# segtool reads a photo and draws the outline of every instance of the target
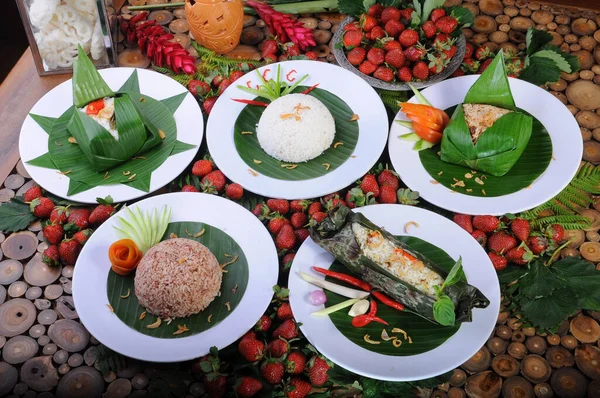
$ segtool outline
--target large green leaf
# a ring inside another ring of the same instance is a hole
[[[36,123],[48,134],[50,134],[52,130],[54,124],[56,120],[56,118],[49,117],[37,115],[35,114],[29,114]]]
[[[322,176],[334,170],[347,161],[352,154],[358,140],[359,130],[357,122],[350,120],[353,114],[352,110],[342,99],[327,91],[316,88],[309,94],[322,101],[334,117],[336,131],[334,141],[344,143],[336,148],[332,146],[321,155],[307,162],[297,164],[297,168],[290,170],[281,166],[287,164],[269,156],[261,147],[256,136],[256,126],[265,108],[251,105],[246,106],[239,115],[234,127],[234,142],[239,155],[250,168],[263,175],[283,180],[305,180]],[[306,87],[300,86],[293,92],[297,93],[304,91]],[[242,132],[251,132],[254,134],[242,134]],[[257,100],[265,102],[265,99],[257,98]],[[329,164],[328,170],[324,164]],[[262,162],[257,164],[255,160]]]
[[[386,355],[397,356],[415,355],[429,351],[444,343],[451,336],[458,331],[459,326],[444,327],[433,323],[417,315],[405,311],[401,312],[379,303],[377,315],[389,323],[389,327],[374,322],[362,328],[356,328],[351,325],[352,318],[348,315],[348,310],[343,310],[330,314],[330,318],[336,327],[343,335],[356,344],[368,350]],[[417,252],[426,253],[429,260],[449,272],[456,262],[441,249],[418,238],[399,235],[398,239],[412,247]],[[412,344],[402,338],[403,342],[399,348],[394,347],[391,341],[380,341],[382,329],[386,329],[389,335],[394,327],[404,329],[412,340]],[[326,307],[332,306],[348,299],[326,290],[327,300]],[[330,268],[333,271],[348,273],[348,269],[340,263],[334,262]],[[369,334],[372,340],[378,340],[382,343],[377,345],[366,343],[364,339],[365,334]],[[326,278],[332,282],[340,284],[340,281]]]
[[[467,93],[464,102],[470,104],[484,104],[491,105],[507,109],[515,109],[515,104],[510,87],[504,62],[503,52],[501,50],[492,62],[476,81]]]
[[[106,83],[101,76],[90,59],[80,45],[78,47],[78,56],[73,65],[73,77],[72,81],[73,89],[73,103],[76,107],[81,108],[87,104],[95,100],[106,97],[113,97],[114,93]]]
[[[117,316],[127,325],[138,332],[158,338],[172,338],[187,337],[208,330],[222,321],[234,311],[244,295],[247,285],[249,275],[247,261],[241,248],[229,235],[217,228],[206,224],[194,222],[179,222],[170,224],[162,239],[167,239],[173,233],[180,237],[195,240],[208,247],[217,258],[221,265],[232,260],[233,256],[238,255],[238,260],[225,268],[229,272],[223,273],[221,293],[204,311],[192,316],[173,320],[169,326],[165,321],[157,329],[149,329],[145,327],[155,322],[157,318],[149,313],[141,321],[139,317],[146,310],[140,306],[134,292],[134,275],[124,277],[110,271],[108,276],[107,291],[109,302]],[[172,334],[177,331],[177,325],[185,325],[190,331],[177,335]],[[203,229],[205,230],[204,234],[196,239],[189,235],[198,233]],[[227,301],[230,305],[231,311],[226,308]],[[130,295],[124,299],[120,296],[126,296],[129,291]],[[212,315],[210,324],[207,320]]]
[[[118,93],[135,92],[140,92],[139,85],[139,80],[138,78],[137,69],[136,69],[127,80],[123,85],[117,92]]]
[[[579,297],[578,308],[600,311],[600,271],[596,270],[593,264],[585,260],[576,258],[565,258],[552,265],[551,271],[560,278],[571,286],[577,293]]]

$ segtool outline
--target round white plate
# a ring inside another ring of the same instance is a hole
[[[349,186],[369,171],[379,158],[385,148],[389,126],[386,109],[377,93],[363,79],[340,67],[323,62],[305,61],[287,61],[266,66],[258,69],[261,73],[267,68],[274,72],[280,64],[283,78],[292,70],[297,70],[297,76],[310,75],[301,85],[310,86],[318,83],[320,88],[328,91],[343,99],[355,114],[359,115],[359,138],[351,158],[339,167],[323,176],[307,180],[293,181],[280,180],[263,175],[254,176],[249,170],[250,166],[245,163],[239,155],[234,143],[234,126],[238,116],[246,105],[232,100],[233,98],[252,99],[256,97],[237,88],[237,84],[233,84],[220,96],[210,114],[207,125],[207,141],[209,152],[219,168],[227,177],[243,186],[246,190],[268,197],[290,199],[304,199],[322,196]],[[256,71],[251,71],[237,81],[244,85],[248,80],[254,86],[260,83]]]
[[[73,298],[81,321],[93,336],[106,346],[124,355],[146,361],[161,362],[185,361],[207,354],[212,345],[222,349],[238,339],[253,326],[265,311],[273,295],[272,287],[277,283],[279,264],[276,250],[273,240],[264,226],[252,213],[231,201],[214,195],[193,193],[171,193],[148,198],[131,206],[147,210],[169,206],[172,210],[171,222],[189,221],[206,223],[220,229],[233,238],[242,249],[247,259],[249,270],[248,284],[243,298],[231,314],[217,325],[201,333],[178,339],[162,339],[139,333],[124,323],[108,309],[107,278],[111,267],[108,258],[108,249],[118,238],[113,227],[117,221],[115,215],[101,225],[90,238],[79,255],[73,278]]]
[[[421,164],[418,152],[413,150],[414,143],[398,139],[398,136],[409,133],[408,129],[393,121],[389,137],[389,155],[394,168],[404,183],[411,189],[419,192],[422,198],[435,205],[454,212],[475,215],[502,215],[508,213],[516,213],[533,208],[551,199],[567,186],[576,173],[582,157],[583,147],[577,122],[563,103],[546,91],[532,84],[510,77],[509,82],[517,106],[531,114],[541,122],[547,130],[551,138],[553,149],[553,158],[545,172],[534,181],[530,187],[508,195],[493,197],[477,197],[455,192],[440,184],[431,184],[432,177]],[[480,75],[473,75],[449,79],[423,90],[422,93],[436,108],[445,109],[463,102],[467,92]],[[395,120],[407,120],[403,113],[399,112]],[[418,103],[417,99],[413,97],[409,102]]]
[[[396,235],[404,235],[404,225],[410,221],[418,222],[419,227],[410,227],[409,235],[417,237],[441,248],[455,259],[462,257],[464,270],[469,283],[479,289],[490,301],[490,305],[484,309],[473,309],[473,322],[462,324],[458,331],[444,343],[435,349],[421,354],[409,356],[388,356],[364,349],[347,339],[336,327],[328,317],[316,317],[309,315],[325,306],[311,306],[307,296],[318,287],[303,281],[299,275],[300,271],[311,274],[323,280],[323,276],[311,270],[313,265],[328,269],[335,259],[330,254],[320,247],[310,238],[305,241],[295,256],[289,277],[290,301],[294,315],[297,321],[302,323],[301,329],[309,341],[328,358],[345,369],[364,376],[380,380],[397,381],[413,381],[437,376],[451,370],[465,362],[485,344],[495,326],[500,304],[500,291],[497,275],[485,251],[468,233],[449,220],[433,212],[410,206],[381,204],[355,209],[376,224]]]
[[[48,152],[48,134],[28,115],[25,120],[20,133],[19,148],[21,158],[26,169],[33,179],[45,189],[58,196],[81,203],[96,203],[96,198],[110,195],[116,203],[126,201],[147,195],[165,186],[178,176],[193,160],[202,142],[204,125],[200,106],[189,92],[174,115],[177,127],[177,140],[197,146],[191,149],[169,157],[161,166],[152,173],[150,192],[145,192],[123,184],[103,185],[68,197],[69,177],[60,174],[55,170],[29,165],[27,162]],[[161,100],[187,91],[184,87],[172,79],[157,72],[143,69],[137,69],[141,92],[157,100]],[[71,79],[56,87],[39,100],[29,113],[51,117],[60,117],[73,103]],[[118,90],[133,73],[134,68],[112,68],[98,71],[111,89]]]

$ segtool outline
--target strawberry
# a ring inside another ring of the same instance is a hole
[[[561,225],[557,224],[551,224],[545,231],[545,235],[552,240],[557,243],[561,243],[563,241],[564,237],[564,229]]]
[[[491,261],[493,266],[496,271],[501,271],[506,268],[507,264],[507,262],[506,258],[502,256],[492,252],[491,251],[488,255]]]
[[[242,198],[244,191],[241,185],[236,183],[233,183],[226,186],[225,193],[228,198],[234,200],[239,200]]]
[[[24,193],[23,197],[23,201],[27,203],[31,202],[35,199],[42,197],[42,191],[40,187],[36,185],[34,185],[34,186],[30,188]]]
[[[284,224],[279,231],[276,236],[275,241],[276,246],[278,250],[290,250],[295,247],[296,241],[296,237],[293,230],[292,226],[288,224]]]
[[[356,21],[353,22],[345,25],[343,29],[344,31],[355,30],[360,30],[361,28],[358,22]]]
[[[397,37],[405,28],[405,26],[400,22],[396,20],[390,20],[385,24],[384,29],[385,31],[389,37]]]
[[[464,58],[465,60],[470,59],[473,57],[474,53],[474,46],[470,43],[467,42],[466,45],[465,55]]]
[[[262,315],[260,319],[257,322],[255,326],[256,331],[263,332],[267,332],[270,328],[272,324],[272,321],[270,317],[266,315]]]
[[[434,37],[435,36],[437,32],[437,28],[434,23],[435,22],[430,21],[426,21],[421,27],[425,36],[425,37],[430,39]]]
[[[276,54],[268,54],[264,56],[263,55],[264,62],[268,64],[273,63],[278,61],[278,58]]]
[[[294,44],[293,43],[289,43],[285,45],[285,51],[287,54],[287,55],[291,57],[300,55],[300,51],[298,47]]]
[[[487,237],[486,233],[480,230],[474,230],[471,234],[471,235],[481,246],[485,248],[486,246],[487,241]]]
[[[493,54],[493,53],[487,46],[483,46],[476,49],[473,57],[477,60],[483,60],[487,58],[490,58]]]
[[[298,337],[298,328],[296,322],[292,319],[286,319],[279,327],[275,329],[272,335],[273,338],[277,338],[281,337],[287,340],[290,340],[294,338]]]
[[[476,60],[472,59],[465,59],[462,64],[462,69],[466,72],[474,73],[478,71],[480,66],[480,62]]]
[[[394,71],[391,68],[381,65],[376,70],[373,75],[376,78],[383,81],[388,82],[392,81],[394,79],[395,75]]]
[[[256,340],[256,334],[253,330],[249,330],[240,338],[240,342],[243,340],[249,339],[250,340]]]
[[[399,180],[397,175],[394,171],[386,169],[385,169],[378,175],[377,180],[380,186],[387,185],[388,185],[392,186],[395,191],[399,188]]]
[[[265,346],[263,342],[255,338],[249,337],[241,339],[238,345],[238,350],[241,355],[249,362],[254,362],[258,361],[264,357],[265,351]]]
[[[385,30],[380,26],[376,26],[367,34],[370,34],[370,39],[376,41],[374,40],[383,39],[386,35]]]
[[[392,67],[396,68],[397,69],[403,66],[405,62],[405,57],[403,51],[400,49],[393,49],[395,50],[388,51],[385,56],[385,62]],[[392,74],[393,75],[393,71]],[[393,76],[392,77],[393,80]]]
[[[213,96],[212,96],[205,98],[205,99],[202,104],[203,111],[208,115],[209,115],[212,109],[218,98],[219,97]]]
[[[182,188],[182,192],[199,192],[197,188],[192,185],[184,185]]]
[[[115,210],[113,206],[109,204],[100,204],[92,211],[89,217],[89,223],[93,225],[97,226],[101,224],[107,220],[114,214]]]
[[[291,266],[295,257],[296,253],[291,252],[288,252],[283,258],[281,263],[282,263],[284,269],[288,270]]]
[[[399,9],[395,7],[389,7],[383,8],[381,15],[381,20],[383,24],[385,24],[389,21],[391,20],[395,20],[399,21],[402,15]]]
[[[59,254],[61,261],[64,265],[75,265],[78,256],[81,249],[80,244],[76,240],[72,239],[64,239],[60,244],[58,248]]]
[[[322,358],[318,356],[314,356],[309,362],[309,378],[313,386],[318,387],[322,386],[329,380],[328,376],[327,371],[331,368],[327,361]]]
[[[451,45],[450,44],[449,49],[442,50],[447,59],[449,60],[453,57],[454,57],[457,51],[457,49],[455,45]]]
[[[293,319],[293,314],[289,302],[285,302],[281,304],[281,305],[277,310],[277,318],[282,321],[288,320],[289,319]]]
[[[227,389],[227,380],[226,376],[217,374],[214,375],[210,374],[205,376],[203,381],[207,392],[209,397],[214,398],[220,397],[224,396]]]
[[[30,209],[34,216],[41,218],[49,218],[50,215],[55,206],[51,199],[41,196],[32,200],[30,204]]]
[[[473,216],[462,214],[458,214],[458,213],[453,216],[453,221],[462,228],[468,232],[471,233],[473,232],[472,217]]]
[[[282,215],[284,215],[288,213],[290,208],[289,203],[287,200],[283,199],[268,199],[266,203],[269,208],[272,212],[277,212],[281,214]]]
[[[368,60],[367,60],[362,63],[361,63],[359,67],[359,71],[363,73],[363,74],[370,75],[374,73],[378,66],[374,64]]]
[[[212,79],[211,84],[213,87],[214,88],[218,88],[220,84],[221,84],[224,79],[224,77],[220,75],[217,75]]]
[[[455,77],[464,76],[465,74],[465,72],[460,68],[458,68],[451,76],[451,77]]]
[[[421,61],[415,64],[412,71],[414,77],[419,80],[426,80],[429,76],[429,68],[428,66],[425,62]]]
[[[442,8],[437,8],[433,10],[432,11],[430,15],[430,20],[435,23],[436,22],[441,18],[447,15],[444,9]]]
[[[412,46],[405,49],[404,52],[405,57],[408,61],[415,62],[421,60],[425,57],[426,53],[425,49],[422,46],[418,45],[416,46]]]
[[[87,241],[91,235],[93,231],[90,229],[86,229],[81,231],[76,232],[73,236],[73,239],[77,241],[79,244],[83,246]]]
[[[270,211],[268,207],[264,204],[257,204],[255,206],[251,212],[261,220],[263,220],[270,215]]]
[[[370,32],[375,26],[379,26],[376,18],[368,14],[364,14],[360,16],[359,22],[361,27],[364,32]]]
[[[296,229],[303,228],[308,222],[308,216],[304,213],[302,213],[298,212],[300,213],[295,213],[291,215],[290,219],[292,226]]]
[[[529,221],[521,218],[515,218],[511,224],[511,230],[515,237],[521,241],[526,241],[529,236],[531,227]]]
[[[380,4],[375,4],[370,7],[369,8],[367,12],[368,14],[369,15],[376,18],[380,18],[383,10],[385,8]]]
[[[496,229],[500,227],[500,221],[497,217],[489,215],[479,215],[473,217],[473,227],[482,231],[488,233],[494,232]]]
[[[535,257],[533,254],[525,244],[523,244],[518,247],[516,247],[507,252],[505,256],[508,261],[517,265],[524,265],[533,260]]]
[[[383,49],[379,48],[372,48],[368,51],[367,55],[367,59],[372,63],[375,65],[380,65],[384,63],[385,59],[385,52]]]
[[[384,50],[387,51],[393,51],[391,50],[397,49],[402,50],[402,46],[401,45],[398,41],[394,40],[389,40],[384,42]]]
[[[279,50],[277,41],[272,39],[264,40],[261,51],[262,57],[263,58],[270,54],[276,55],[278,51]]]
[[[429,62],[428,66],[430,74],[433,75],[437,74],[443,71],[448,63],[448,59],[442,54],[440,55],[428,54],[427,58]]]
[[[284,225],[288,223],[288,220],[283,217],[279,215],[277,215],[269,221],[268,226],[269,231],[274,235],[277,235],[283,226]]]
[[[71,211],[67,220],[69,224],[73,224],[77,226],[81,230],[88,228],[89,224],[89,217],[91,213],[89,209],[81,208],[71,210]]]
[[[67,222],[68,214],[69,216],[68,207],[60,206],[56,206],[52,211],[49,218],[51,223],[58,224],[63,224]]]
[[[239,70],[236,70],[230,73],[229,79],[232,83],[244,76],[244,72],[243,72]]]
[[[209,84],[203,81],[193,79],[195,80],[191,80],[188,84],[188,89],[192,95],[197,96],[203,96],[207,94],[211,89]]]
[[[406,8],[401,10],[400,11],[401,15],[401,19],[407,21],[411,22],[410,21],[412,17],[412,12],[413,14],[414,9],[410,8]]]
[[[500,254],[504,254],[517,246],[517,240],[511,235],[507,233],[501,231],[495,233],[489,238],[487,243],[488,249],[496,253]]]
[[[266,361],[261,365],[260,372],[262,377],[270,384],[275,385],[281,383],[285,371],[283,362],[276,361],[271,359]]]
[[[455,17],[449,16],[444,16],[440,18],[435,22],[435,26],[442,32],[446,34],[451,34],[458,26],[458,22]]]
[[[378,185],[377,181],[374,175],[370,174],[366,174],[361,183],[360,187],[364,194],[366,194],[370,192],[374,197],[378,197],[380,193],[380,189]]]
[[[349,30],[345,32],[343,39],[343,43],[346,48],[351,48],[356,47],[360,45],[363,39],[363,33],[359,30]]]
[[[482,62],[478,70],[478,73],[483,73],[489,66],[493,60],[492,58],[489,58]]]
[[[406,66],[401,68],[400,68],[397,75],[399,80],[404,82],[408,82],[412,81],[413,77],[411,68]]]
[[[403,31],[402,32],[399,37],[398,40],[403,47],[409,47],[413,46],[417,44],[419,40],[419,33],[412,29],[407,29]]]
[[[293,377],[290,381],[285,387],[285,391],[287,398],[304,398],[310,393],[312,389],[312,385],[308,382],[298,377]]]
[[[380,203],[395,204],[397,201],[397,193],[395,188],[389,185],[384,185],[380,187],[379,202]]]
[[[208,160],[203,159],[195,162],[192,168],[192,174],[198,177],[203,177],[213,171],[213,169],[212,162]]]
[[[528,239],[527,244],[530,250],[531,250],[533,254],[538,255],[542,253],[548,248],[549,244],[548,240],[544,237],[540,236],[532,236]]]
[[[240,381],[236,389],[236,393],[238,397],[243,398],[249,398],[255,396],[263,387],[261,381],[253,377],[243,376]]]
[[[315,213],[320,212],[322,211],[322,207],[321,203],[317,201],[312,203],[308,206],[307,214],[310,216],[311,216]]]
[[[220,83],[218,87],[217,92],[219,94],[223,93],[232,83],[232,81],[228,78],[226,79],[225,79]]]
[[[290,203],[290,211],[293,213],[301,212],[305,212],[308,207],[310,203],[310,201],[304,200],[292,200]]]
[[[294,235],[295,233],[297,243],[301,244],[303,242],[310,236],[310,233],[308,229],[306,228],[302,228],[294,230]]]
[[[43,228],[43,235],[47,242],[52,245],[56,245],[60,243],[63,237],[64,232],[63,227],[59,224],[50,224]]]
[[[212,193],[219,192],[223,192],[226,182],[225,176],[223,174],[220,170],[214,170],[203,177],[201,181],[202,183],[202,190],[205,192]]]
[[[270,342],[267,346],[267,350],[271,358],[281,358],[288,353],[290,349],[290,345],[287,341],[283,339],[277,338]]]
[[[301,374],[304,370],[306,366],[306,356],[302,352],[298,351],[294,351],[289,354],[286,359],[285,364],[286,371],[292,375]]]
[[[59,265],[59,250],[57,246],[55,245],[49,245],[44,251],[42,255],[42,259],[44,263],[51,267],[54,267]]]
[[[349,63],[355,66],[359,66],[365,59],[367,54],[367,50],[362,47],[355,47],[348,52],[347,57]]]
[[[318,55],[314,52],[312,51],[308,51],[303,54],[310,60],[316,60],[318,59]]]

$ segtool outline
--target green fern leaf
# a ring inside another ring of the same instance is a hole
[[[110,371],[117,372],[121,370],[127,366],[127,357],[124,356],[114,351],[103,345],[98,345],[97,347],[98,351],[97,364],[100,371],[104,374],[110,372]]]

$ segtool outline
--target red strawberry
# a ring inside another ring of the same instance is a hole
[[[346,193],[346,197],[345,197],[347,205],[350,208],[355,208],[359,206],[364,206],[364,205],[366,198],[364,194],[360,188],[352,188]]]
[[[281,337],[287,340],[290,340],[294,338],[298,337],[298,328],[295,321],[292,319],[287,319],[276,329],[275,329],[272,335],[273,338],[277,338]]]
[[[391,37],[397,37],[405,28],[405,26],[400,22],[396,20],[390,20],[385,24],[384,29],[390,38]]]
[[[536,257],[533,254],[526,245],[523,244],[518,247],[516,247],[507,252],[505,256],[508,261],[515,264],[520,265],[525,265]]]
[[[383,39],[386,35],[385,30],[380,26],[376,26],[367,34],[370,34],[370,39],[373,40]]]
[[[295,213],[291,215],[290,219],[292,226],[296,229],[302,228],[307,225],[308,221],[308,216],[304,213]]]
[[[372,16],[376,18],[380,18],[383,10],[385,8],[380,4],[375,4],[371,6],[367,12],[370,16]]]
[[[79,244],[83,246],[87,241],[91,235],[93,231],[90,229],[86,229],[81,231],[76,232],[73,236],[73,239],[77,241]]]
[[[359,22],[364,32],[370,32],[375,26],[379,26],[376,18],[372,16],[367,14],[364,14],[360,16]]]
[[[229,78],[225,79],[220,83],[218,87],[217,92],[219,94],[223,93],[232,83],[232,82]]]
[[[256,338],[256,333],[252,330],[250,330],[244,334],[241,338],[240,341],[248,339],[253,340],[257,339]]]
[[[361,28],[358,22],[356,21],[353,22],[345,25],[343,29],[344,31],[355,30],[360,30]]]
[[[277,234],[275,239],[275,243],[278,250],[289,250],[293,249],[296,243],[296,237],[293,229],[291,225],[285,223],[281,228]]]
[[[281,304],[281,305],[277,310],[277,318],[282,321],[288,320],[289,319],[293,319],[293,314],[289,302],[285,302]]]
[[[437,29],[433,21],[426,21],[421,27],[426,38],[432,38],[436,35]]]
[[[544,237],[540,236],[531,236],[528,241],[527,244],[529,248],[532,252],[533,254],[538,255],[542,253],[548,248],[549,244],[548,240]]]
[[[458,22],[454,17],[448,16],[444,16],[440,18],[435,22],[435,26],[443,33],[447,34],[451,34],[458,26]]]
[[[511,230],[514,235],[521,241],[526,241],[529,236],[531,227],[529,221],[521,218],[515,218],[511,224]]]
[[[403,47],[408,47],[413,46],[417,44],[419,40],[419,33],[412,29],[407,29],[403,31],[402,32],[399,37],[398,40]]]
[[[270,212],[269,208],[264,204],[257,204],[251,212],[261,220],[264,220],[268,215],[269,217]]]
[[[380,189],[378,185],[377,181],[374,175],[370,174],[367,174],[363,179],[360,186],[364,194],[366,194],[370,192],[372,193],[374,197],[378,197],[380,193]]]
[[[232,82],[234,82],[240,78],[244,76],[244,72],[243,72],[239,70],[236,70],[230,73],[229,80]]]
[[[285,363],[285,367],[287,372],[293,375],[299,374],[303,373],[306,366],[306,357],[303,353],[298,351],[294,351],[287,356]]]
[[[58,224],[63,224],[68,221],[67,220],[69,214],[68,209],[67,207],[61,206],[56,206],[52,211],[49,218],[51,223]]]
[[[318,59],[318,55],[314,52],[312,51],[308,51],[303,54],[310,60],[316,60]]]
[[[321,212],[322,211],[322,207],[321,203],[317,201],[312,203],[308,206],[307,214],[310,216],[317,212]]]
[[[211,89],[209,84],[203,81],[193,79],[195,80],[191,80],[188,84],[188,89],[192,95],[197,96],[203,96],[207,94]]]
[[[236,389],[236,393],[238,397],[243,398],[249,398],[255,396],[263,387],[261,381],[253,377],[243,376],[239,384]]]
[[[404,54],[406,59],[412,62],[415,62],[421,60],[425,57],[426,53],[425,49],[419,45],[415,46],[412,46],[405,49]]]
[[[291,57],[300,55],[300,51],[298,47],[295,44],[291,43],[286,43],[284,46],[285,51],[287,55]]]
[[[487,58],[490,58],[493,54],[493,53],[487,46],[478,47],[474,54],[474,58],[477,60],[483,60]]]
[[[203,159],[195,162],[192,168],[192,174],[198,177],[203,177],[210,173],[213,169],[212,162],[208,160]]]
[[[344,35],[343,42],[345,47],[349,48],[354,47],[356,47],[360,45],[363,39],[363,33],[359,30],[348,30]]]
[[[255,362],[263,358],[265,353],[265,346],[263,342],[255,338],[248,337],[242,339],[238,345],[238,350],[241,355],[249,362]]]
[[[278,58],[276,54],[268,54],[262,57],[264,58],[264,59],[267,64],[277,62],[278,60]]]
[[[223,192],[226,182],[225,176],[223,174],[220,170],[214,170],[203,177],[201,181],[202,183],[202,188],[204,192],[212,193],[217,192]]]
[[[51,199],[41,196],[32,200],[30,204],[30,209],[34,216],[41,218],[49,218],[50,215],[55,206]]]
[[[453,221],[462,228],[468,232],[471,233],[473,232],[472,217],[473,216],[462,214],[458,214],[458,213],[453,216]]]
[[[466,42],[466,47],[464,59],[466,60],[472,58],[474,54],[474,46],[470,43]]]
[[[432,11],[430,15],[430,20],[435,23],[436,22],[441,18],[447,15],[444,9],[442,8],[437,8],[433,10]]]
[[[288,270],[291,266],[293,261],[296,254],[296,253],[291,252],[293,253],[288,252],[283,258],[281,263],[282,263],[284,269]]]
[[[192,185],[184,185],[182,188],[182,192],[200,192]]]
[[[217,75],[212,79],[211,84],[214,88],[218,88],[218,87],[222,82],[224,79],[224,77],[220,75]]]
[[[494,216],[488,215],[478,215],[473,217],[473,227],[482,231],[488,233],[494,232],[496,229],[500,227],[500,222],[498,218]]]
[[[403,51],[400,49],[393,49],[395,50],[388,51],[386,55],[385,56],[385,62],[389,65],[397,69],[403,66],[405,62],[405,57]],[[393,71],[392,74],[393,75]],[[393,80],[393,76],[392,77]]]
[[[489,58],[482,62],[481,65],[478,70],[478,73],[483,73],[489,66],[493,60],[492,58]]]
[[[363,73],[363,74],[370,75],[374,73],[378,66],[374,64],[368,60],[367,60],[362,63],[361,63],[359,67],[359,71]]]
[[[310,235],[310,233],[308,229],[306,228],[302,228],[294,230],[294,233],[296,237],[297,243],[299,243],[299,244],[305,241]]]
[[[290,346],[288,342],[283,339],[277,338],[270,342],[267,346],[267,350],[271,358],[280,358],[287,354],[290,350]]]
[[[93,225],[97,226],[103,223],[114,214],[115,210],[113,206],[108,204],[100,204],[92,211],[89,217],[89,223]]]
[[[462,64],[462,68],[467,72],[474,73],[478,71],[480,66],[480,62],[476,60],[472,59],[465,59]]]
[[[42,196],[42,191],[40,187],[36,185],[34,185],[34,186],[30,188],[24,193],[23,197],[23,201],[27,203],[29,203],[38,198]]]
[[[324,212],[317,212],[311,215],[311,219],[314,220],[314,223],[320,223],[323,219],[327,217],[327,214]]]
[[[59,254],[61,260],[64,265],[75,265],[78,256],[81,249],[81,245],[75,240],[71,239],[66,239],[61,242],[58,248]]]
[[[322,358],[318,356],[314,356],[309,362],[309,378],[313,386],[318,387],[322,386],[329,380],[327,372],[330,368],[330,365]]]
[[[410,21],[412,18],[412,14],[414,10],[411,8],[407,8],[400,10],[402,20]]]
[[[241,185],[236,183],[233,183],[226,186],[225,193],[227,197],[233,200],[239,200],[242,198],[244,191]]]
[[[351,65],[358,66],[365,60],[367,53],[366,49],[360,47],[356,47],[351,50],[347,53],[347,58]]]
[[[404,82],[408,82],[412,81],[413,77],[411,68],[406,66],[401,68],[398,71],[398,78],[399,80]]]
[[[292,200],[290,203],[290,209],[293,213],[298,212],[305,212],[307,209],[310,203],[310,201],[304,200]]]
[[[443,52],[448,60],[449,60],[456,55],[457,49],[455,45],[450,45],[448,49],[443,50]]]
[[[394,79],[395,75],[394,71],[392,69],[385,66],[381,65],[376,70],[373,75],[376,78],[383,81],[388,82],[392,81]]]
[[[455,77],[464,76],[465,74],[465,72],[460,68],[458,68],[451,76],[451,77]]]
[[[286,385],[285,390],[287,398],[304,398],[310,393],[312,389],[312,385],[308,382],[298,377],[295,377],[290,380],[290,382]]]
[[[270,317],[266,315],[262,315],[260,319],[256,322],[255,329],[260,332],[267,332],[270,328],[272,324],[272,321]]]
[[[262,48],[261,50],[262,58],[270,54],[277,54],[278,50],[279,50],[277,41],[272,39],[270,39],[263,42]]]
[[[380,189],[379,202],[382,203],[393,204],[397,203],[397,194],[396,189],[389,185],[384,185],[380,187]]]
[[[77,209],[72,209],[68,217],[68,222],[77,226],[80,230],[88,228],[89,224],[90,209],[79,208]]]
[[[219,97],[213,96],[212,96],[205,98],[205,99],[202,104],[203,111],[208,115],[209,115],[212,109],[218,98]]]
[[[272,212],[277,212],[281,214],[282,215],[284,215],[288,213],[290,208],[289,203],[287,200],[283,199],[268,199],[266,203],[269,208]]]
[[[384,45],[384,49],[387,51],[393,51],[391,50],[397,49],[402,50],[402,46],[401,45],[398,41],[394,40],[388,40],[390,41],[386,41]]]
[[[399,21],[401,17],[401,13],[399,9],[395,7],[394,7],[389,6],[382,10],[381,16],[381,20],[384,24],[388,22],[390,20],[395,20]]]
[[[429,68],[428,66],[425,62],[421,61],[414,65],[412,72],[414,77],[419,80],[426,80],[429,76]]]
[[[378,175],[377,180],[380,186],[387,185],[388,185],[392,186],[395,191],[399,188],[399,180],[395,172],[387,169],[385,170],[384,170]]]
[[[55,245],[49,245],[44,251],[42,257],[43,262],[50,266],[50,267],[54,267],[59,265],[59,250],[57,246]]]
[[[545,232],[548,237],[553,240],[557,243],[561,243],[563,241],[564,237],[564,229],[561,225],[557,224],[552,224],[547,228]]]
[[[502,256],[492,252],[491,251],[488,255],[491,261],[493,266],[496,271],[501,271],[506,268],[507,264],[507,259]]]
[[[261,365],[260,372],[262,377],[270,384],[275,385],[281,383],[285,371],[284,366],[282,362],[276,361],[271,359],[266,361]]]
[[[375,65],[381,65],[385,60],[385,52],[383,49],[379,48],[373,48],[368,51],[367,55],[367,59],[372,63]]]
[[[288,223],[288,220],[281,216],[276,216],[269,221],[268,226],[269,231],[274,235],[277,235],[283,226],[284,225]]]
[[[52,245],[56,245],[60,243],[63,237],[64,232],[63,227],[59,224],[50,224],[43,228],[43,235],[47,242]]]
[[[495,233],[489,238],[487,243],[488,249],[496,253],[501,254],[505,254],[509,251],[517,246],[517,240],[511,235],[507,233],[501,231]]]
[[[481,246],[485,248],[486,246],[487,241],[487,237],[486,233],[480,230],[474,230],[471,234],[471,235]]]
[[[213,375],[214,374],[210,374],[205,376],[203,381],[206,388],[206,393],[207,391],[209,397],[216,398],[224,396],[227,389],[227,380],[226,376],[217,374]]]

